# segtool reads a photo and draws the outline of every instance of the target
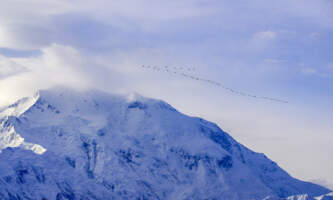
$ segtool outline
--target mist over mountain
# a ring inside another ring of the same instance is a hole
[[[316,199],[323,200],[331,198],[330,190],[315,184],[295,179],[263,154],[254,152],[236,141],[231,136],[216,125],[203,119],[184,115],[164,101],[146,98],[139,95],[121,96],[94,90],[81,92],[63,87],[40,91],[35,95],[22,99],[0,111],[0,199],[8,200],[31,199],[65,199],[69,200],[80,199],[208,199],[235,200],[271,200],[275,199],[302,200]]]

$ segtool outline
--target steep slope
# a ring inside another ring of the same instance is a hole
[[[0,176],[0,199],[163,199],[193,199],[260,200],[268,196],[284,198],[288,196],[307,193],[311,196],[318,196],[329,192],[329,190],[320,186],[294,179],[263,154],[255,153],[240,144],[214,124],[199,118],[191,117],[181,114],[165,102],[136,96],[129,98],[112,95],[96,91],[81,92],[65,89],[53,89],[46,91],[41,91],[33,97],[23,99],[1,111],[0,116]]]

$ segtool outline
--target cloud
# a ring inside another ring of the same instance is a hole
[[[3,48],[8,48],[22,50],[40,49],[41,48],[47,46],[50,40],[50,37],[52,34],[51,30],[49,30],[41,25],[30,25],[8,26],[1,26],[1,23],[0,25],[0,47]]]
[[[206,1],[198,0],[168,1],[134,0],[114,1],[98,0],[93,2],[76,0],[70,1],[61,0],[57,1],[50,1],[32,0],[24,2],[15,0],[2,0],[0,8],[0,47],[16,49],[37,49],[46,47],[53,43],[90,48],[96,40],[97,44],[93,50],[103,45],[102,50],[123,47],[132,48],[136,45],[143,46],[147,45],[164,46],[169,43],[181,45],[190,40],[190,43],[211,41],[209,45],[218,44],[224,44],[230,41],[234,43],[244,40],[245,35],[239,38],[240,34],[258,32],[254,35],[258,39],[271,40],[277,37],[277,32],[273,31],[277,27],[283,26],[283,29],[292,29],[296,26],[300,26],[298,21],[305,21],[315,25],[325,26],[321,23],[332,24],[329,20],[331,16],[327,9],[330,7],[325,0],[311,1],[305,6],[299,0],[291,2],[286,0],[275,2],[269,2],[261,0],[256,0],[244,5],[240,3],[227,1]],[[274,12],[270,12],[271,8],[276,8]],[[65,22],[69,22],[67,28]],[[289,19],[300,19],[295,21]],[[100,41],[100,37],[105,42]],[[219,19],[218,21],[210,19]]]
[[[303,68],[301,71],[302,73],[306,75],[311,75],[316,74],[319,72],[314,68]]]
[[[5,57],[0,55],[0,80],[10,76],[13,75],[18,75],[16,74],[24,72],[27,70],[23,66],[17,63],[12,61],[9,59]]]
[[[140,70],[140,65],[148,63],[163,63],[164,57],[159,51],[144,49],[126,52],[120,51],[108,56],[91,55],[85,54],[70,46],[55,44],[41,49],[41,55],[32,57],[20,58],[13,58],[0,56],[0,89],[1,93],[0,102],[0,107],[24,96],[28,96],[34,91],[60,85],[63,85],[78,89],[98,88],[98,89],[121,93],[127,93],[145,88],[157,87],[151,84],[156,78],[156,74],[146,73]],[[158,80],[165,83],[169,77],[165,77]]]
[[[255,33],[254,35],[254,39],[261,40],[272,40],[276,38],[277,37],[277,33],[273,31],[269,30],[265,31],[263,31]]]
[[[323,78],[332,78],[333,76],[333,66],[332,68],[331,63],[328,63],[328,64],[314,68],[315,67],[304,67],[304,64],[300,66],[302,66],[301,72],[302,74],[310,76],[311,75]]]
[[[180,1],[163,1],[141,0],[108,1],[102,0],[98,0],[92,3],[88,1],[84,3],[78,4],[76,9],[82,12],[93,13],[97,18],[105,20],[105,17],[115,16],[138,20],[139,21],[160,21],[179,20],[196,17],[204,15],[209,14],[218,10],[215,5],[211,3],[207,3],[201,0],[196,0],[192,1],[188,0]],[[76,1],[71,1],[75,4],[82,1],[74,0]],[[173,14],[170,14],[169,10],[173,10]]]
[[[88,67],[88,63],[74,48],[55,44],[42,49],[42,53],[40,56],[27,58],[15,58],[1,57],[1,64],[0,72],[4,74],[3,78],[0,81],[0,89],[1,93],[0,104],[5,104],[18,98],[30,94],[38,89],[46,88],[58,85],[66,85],[78,88],[87,87],[90,80],[84,69]]]
[[[86,1],[67,1],[63,0],[46,2],[39,0],[33,0],[28,3],[26,2],[3,0],[0,7],[0,48],[7,48],[25,50],[38,49],[46,47],[53,43],[60,43],[74,41],[70,45],[82,43],[83,45],[90,42],[84,37],[85,31],[89,31],[89,37],[99,35],[110,43],[117,41],[124,42],[123,38],[116,38],[112,39],[118,32],[122,35],[131,35],[138,31],[143,31],[149,33],[156,33],[160,34],[160,28],[166,25],[177,20],[189,20],[211,13],[217,9],[211,4],[207,4],[200,1],[190,1],[170,2],[143,0],[127,1],[112,1],[98,0],[93,3]],[[169,10],[173,10],[173,14],[169,14]],[[99,38],[88,38],[95,40]],[[164,27],[164,31],[169,31]],[[109,33],[113,35],[107,37]],[[69,26],[66,26],[67,21]]]
[[[48,45],[53,36],[54,28],[49,22],[52,17],[67,12],[71,9],[71,5],[62,0],[56,1],[44,1],[38,0],[24,1],[12,0],[14,1],[5,0],[0,2],[0,48],[9,48],[23,50],[39,49]]]

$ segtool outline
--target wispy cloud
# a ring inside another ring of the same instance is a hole
[[[333,78],[333,68],[329,62],[327,65],[322,66],[314,68],[315,67],[304,67],[301,69],[301,73],[305,75],[312,76],[310,75],[326,78]]]
[[[277,37],[277,33],[273,31],[269,30],[265,31],[263,31],[255,33],[254,38],[254,39],[261,40],[272,40],[276,38]]]
[[[18,74],[26,71],[26,68],[21,65],[17,63],[12,61],[9,59],[5,57],[0,55],[0,80],[10,76],[12,75],[16,75]]]
[[[308,68],[304,68],[300,71],[304,74],[309,75],[317,74],[318,72],[315,68],[311,68],[309,67]]]

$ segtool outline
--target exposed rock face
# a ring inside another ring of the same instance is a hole
[[[23,99],[0,112],[0,182],[0,199],[65,199],[69,200],[82,199],[183,199],[260,200],[266,197],[277,198],[287,198],[288,196],[307,193],[311,196],[318,196],[330,192],[326,188],[292,178],[274,162],[270,160],[263,154],[253,152],[236,141],[228,134],[212,123],[199,118],[183,115],[166,103],[161,101],[139,97],[129,100],[124,97],[111,95],[96,91],[80,92],[64,89],[54,89],[46,91],[42,91],[34,97]]]

